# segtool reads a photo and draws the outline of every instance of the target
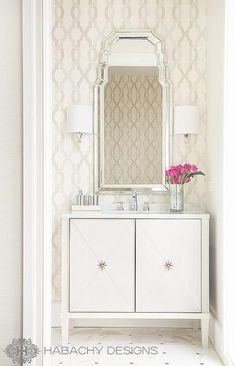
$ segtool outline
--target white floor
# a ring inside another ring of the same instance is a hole
[[[89,352],[93,352],[92,347],[102,348],[100,354],[76,355],[78,354],[66,355],[59,355],[56,348],[55,354],[51,356],[53,366],[61,365],[66,366],[90,366],[94,365],[105,366],[125,366],[129,365],[142,366],[159,366],[163,365],[176,366],[192,366],[196,365],[215,366],[219,366],[223,365],[211,344],[208,350],[202,349],[200,343],[200,330],[168,328],[95,328],[75,328],[70,336],[69,343],[69,350],[72,351],[73,345],[86,353],[89,346]],[[107,349],[111,354],[116,346],[122,346],[118,349],[121,354],[124,346],[132,348],[137,353],[141,350],[144,354],[136,355],[122,355],[124,354],[114,355],[108,354]],[[59,328],[54,328],[52,334],[52,344],[58,346],[61,344],[61,332]],[[154,346],[158,353],[154,355],[146,354],[146,350],[149,351],[150,346]]]

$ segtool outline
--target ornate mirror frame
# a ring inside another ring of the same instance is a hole
[[[166,183],[165,174],[165,170],[171,165],[172,155],[172,106],[171,85],[168,76],[168,69],[165,51],[163,48],[162,41],[150,30],[119,30],[112,32],[103,42],[98,67],[98,76],[94,86],[94,192],[101,194],[128,193],[132,191],[136,191],[140,193],[162,193],[167,192],[168,188]],[[108,75],[109,61],[113,46],[119,39],[135,39],[146,40],[155,46],[157,65],[159,72],[159,81],[162,86],[162,117],[163,121],[162,136],[162,184],[138,184],[122,185],[116,184],[110,185],[104,184],[104,87],[108,80]]]

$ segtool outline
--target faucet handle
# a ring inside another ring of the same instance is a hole
[[[144,204],[144,210],[146,211],[150,211],[149,202],[145,201]]]
[[[155,204],[156,204],[156,202],[146,201],[144,203],[144,210],[149,211],[150,211],[150,205]]]
[[[119,205],[119,208],[122,212],[124,209],[124,202],[122,201],[114,201],[113,204],[115,204]]]

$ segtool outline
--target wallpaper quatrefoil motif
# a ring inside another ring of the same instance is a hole
[[[173,150],[175,162],[189,161],[198,164],[202,170],[206,170],[205,146],[206,142],[206,41],[205,37],[206,19],[206,0],[54,0],[53,9],[53,66],[54,104],[52,120],[53,124],[53,151],[52,155],[53,169],[53,301],[60,301],[61,233],[61,213],[70,210],[72,196],[80,187],[86,192],[92,189],[93,178],[92,171],[92,136],[85,136],[82,144],[78,145],[76,137],[72,137],[64,132],[66,113],[66,107],[71,104],[91,104],[93,100],[93,84],[96,78],[96,71],[102,39],[112,31],[119,28],[152,29],[158,37],[164,41],[169,67],[169,72],[173,90],[173,101],[175,105],[191,104],[200,106],[201,118],[200,135],[195,138],[192,144],[185,145],[183,136],[174,136],[174,146]],[[200,179],[189,185],[186,189],[186,198],[188,202],[200,204],[203,209],[205,205],[206,188],[204,179]],[[157,199],[165,200],[166,198],[158,197]]]

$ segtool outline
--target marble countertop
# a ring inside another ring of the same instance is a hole
[[[141,210],[137,211],[132,211],[122,210],[124,211],[116,210],[112,210],[101,208],[101,210],[94,211],[94,210],[89,211],[89,210],[70,211],[62,214],[62,217],[73,218],[134,218],[132,219],[140,218],[138,219],[147,218],[185,218],[183,219],[190,218],[200,218],[198,219],[205,218],[203,219],[211,217],[208,213],[195,209],[194,210],[187,208],[183,211],[179,212],[172,212],[169,208],[165,209],[160,208],[157,210],[145,211]]]

